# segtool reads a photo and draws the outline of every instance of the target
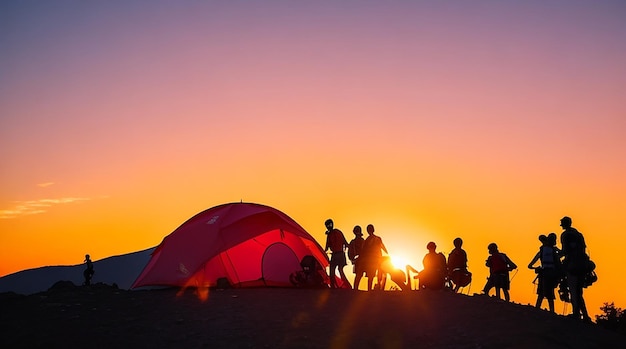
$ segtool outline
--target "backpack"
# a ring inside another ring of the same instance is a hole
[[[364,240],[360,240],[354,239],[349,243],[347,252],[348,258],[352,261],[354,260],[356,256],[361,254],[361,250],[363,249]]]
[[[556,270],[560,270],[561,268],[560,258],[557,252],[557,249],[551,246],[540,246],[540,257],[542,268],[553,268]]]
[[[357,254],[356,253],[356,249],[354,245],[354,242],[351,242],[348,246],[347,255],[349,259],[350,260],[354,260]]]
[[[565,254],[564,267],[567,272],[581,275],[587,272],[589,261],[589,257],[585,251],[586,247],[583,235],[578,231],[572,228],[570,231],[566,231],[562,236],[563,251]],[[564,235],[567,238],[563,238]]]
[[[505,256],[504,255],[504,254],[498,252],[489,257],[490,265],[491,270],[494,272],[504,272],[508,271],[507,261]]]
[[[590,286],[598,280],[598,277],[595,271],[591,271],[587,273],[586,273],[584,277],[583,287],[586,288]]]
[[[594,262],[589,259],[588,263],[587,264],[587,269],[585,273],[583,283],[583,287],[586,288],[590,286],[598,280],[598,277],[595,271],[596,266]]]

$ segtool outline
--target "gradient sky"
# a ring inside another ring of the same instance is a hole
[[[605,300],[626,308],[619,258],[626,244],[622,221],[626,215],[626,4],[622,1],[208,1],[4,1],[0,2],[0,276],[38,266],[81,263],[86,252],[95,260],[152,247],[191,216],[215,205],[242,200],[270,205],[288,214],[324,244],[324,220],[331,217],[350,240],[353,225],[374,224],[392,254],[420,268],[427,241],[433,240],[447,256],[455,236],[463,237],[474,277],[471,292],[478,292],[485,285],[487,245],[493,241],[521,267],[512,284],[512,301],[534,304],[533,272],[525,268],[539,247],[538,234],[560,233],[559,219],[566,214],[585,235],[600,278],[597,284],[586,291],[589,310],[595,314]]]

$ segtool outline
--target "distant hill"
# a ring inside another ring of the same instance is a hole
[[[84,264],[67,266],[49,266],[25,270],[10,274],[0,278],[0,292],[12,292],[27,295],[45,291],[58,281],[70,281],[77,285],[81,285],[84,280],[83,276]],[[122,289],[130,289],[131,285],[139,275],[147,263],[154,248],[148,249],[127,254],[109,257],[98,261],[94,261],[94,267],[95,273],[91,283],[115,284]]]

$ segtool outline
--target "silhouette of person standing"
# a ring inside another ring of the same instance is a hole
[[[516,264],[512,262],[506,254],[499,252],[498,247],[495,243],[490,243],[488,246],[488,250],[490,255],[486,261],[486,265],[490,270],[490,275],[487,284],[485,287],[484,293],[488,294],[490,287],[496,287],[496,297],[500,300],[501,289],[504,294],[504,297],[507,302],[511,299],[509,293],[510,285],[509,272],[517,268]]]
[[[374,234],[375,230],[374,225],[370,224],[366,227],[368,236],[365,240],[363,250],[364,264],[366,275],[368,279],[368,291],[372,289],[374,276],[375,278],[380,267],[382,252],[388,253],[386,248],[382,240],[382,238]],[[380,287],[381,281],[384,275],[381,271],[378,276],[378,283],[377,287]]]
[[[86,268],[83,273],[85,281],[84,280],[84,285],[88,286],[91,284],[91,280],[95,272],[93,266],[93,264],[88,253],[85,256],[85,260],[84,260]]]
[[[448,257],[448,264],[447,266],[450,280],[454,285],[454,292],[458,292],[460,288],[468,285],[471,280],[471,273],[467,269],[467,256],[466,252],[462,247],[463,242],[461,238],[458,237],[454,239],[453,243],[455,247],[450,253]]]
[[[556,248],[556,234],[552,233],[548,236],[540,235],[539,239],[542,243],[537,253],[528,265],[528,268],[534,269],[537,274],[537,278],[538,282],[536,307],[540,309],[544,298],[547,299],[550,311],[554,313],[555,290],[558,284],[560,276],[560,258],[558,248]],[[533,266],[537,261],[541,261],[541,266],[537,268]]]
[[[354,267],[355,280],[354,281],[354,289],[357,291],[362,277],[365,272],[364,264],[362,260],[361,256],[365,240],[363,237],[362,228],[357,224],[353,229],[353,231],[355,238],[351,240],[348,246],[348,257],[352,263]]]
[[[325,251],[331,250],[330,269],[330,284],[331,288],[338,288],[336,278],[335,269],[338,269],[343,284],[342,288],[351,288],[351,287],[343,269],[347,264],[346,260],[345,249],[348,245],[348,244],[343,234],[340,230],[335,228],[332,219],[327,219],[325,222],[327,239],[326,240],[326,244]]]
[[[439,290],[443,288],[445,284],[445,280],[447,273],[447,265],[445,256],[441,253],[436,252],[437,245],[433,242],[428,242],[427,247],[428,253],[424,256],[423,261],[424,269],[418,274],[419,280],[419,288],[422,289],[426,288],[427,289]]]
[[[564,229],[560,237],[563,256],[564,254],[563,266],[566,275],[572,306],[572,313],[569,317],[586,322],[592,322],[588,314],[583,296],[584,280],[585,275],[589,261],[589,257],[586,253],[586,244],[583,235],[576,229],[572,227],[572,218],[565,216],[560,221],[560,226]]]

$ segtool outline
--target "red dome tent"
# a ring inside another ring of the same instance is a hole
[[[297,223],[284,213],[268,206],[251,203],[231,203],[213,207],[196,215],[184,223],[164,239],[152,254],[151,259],[134,283],[132,288],[151,285],[206,287],[216,286],[218,280],[224,278],[234,287],[248,287],[271,286],[292,287],[289,277],[293,272],[301,270],[300,262],[305,255],[312,255],[324,268],[329,264],[326,254],[316,240]]]

